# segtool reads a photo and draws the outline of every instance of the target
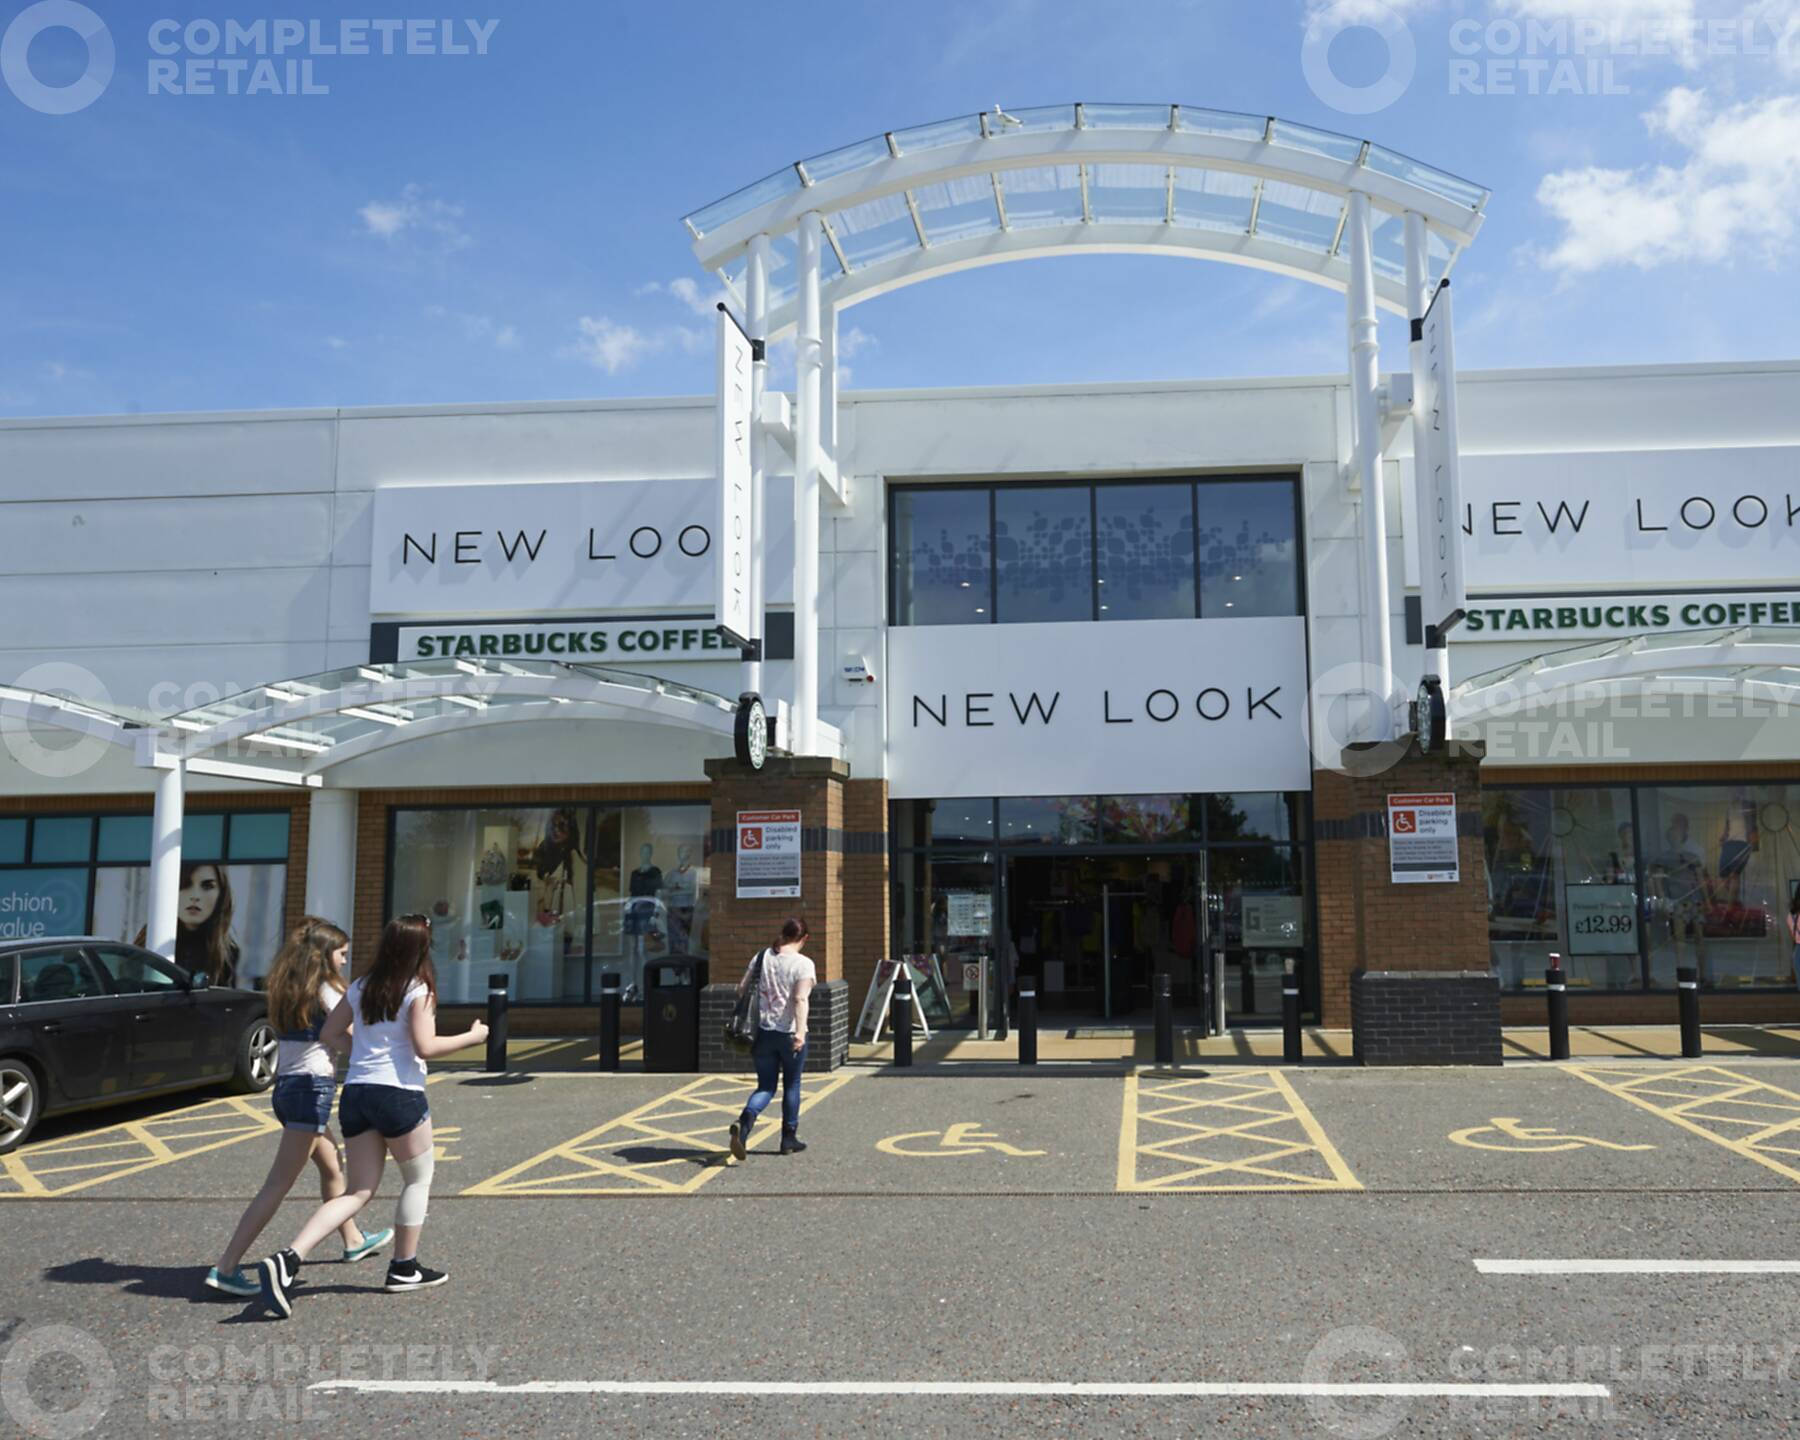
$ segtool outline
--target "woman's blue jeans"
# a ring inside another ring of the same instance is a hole
[[[751,1052],[757,1078],[757,1088],[747,1101],[744,1112],[749,1124],[753,1124],[773,1099],[778,1078],[781,1084],[783,1130],[790,1133],[797,1131],[801,1102],[801,1083],[807,1048],[794,1051],[791,1032],[759,1028]]]

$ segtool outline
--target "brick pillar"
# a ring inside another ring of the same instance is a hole
[[[1358,1055],[1368,1063],[1499,1063],[1500,1055],[1498,988],[1491,972],[1488,938],[1488,905],[1481,823],[1481,747],[1453,744],[1446,753],[1422,757],[1414,747],[1390,768],[1368,775],[1315,772],[1313,795],[1322,1021],[1326,1026],[1352,1026]],[[1394,884],[1390,878],[1385,802],[1390,793],[1445,792],[1456,794],[1460,878],[1456,884]]]

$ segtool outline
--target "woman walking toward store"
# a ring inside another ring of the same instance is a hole
[[[1795,975],[1796,986],[1800,989],[1800,882],[1793,882],[1793,889],[1787,921],[1791,941],[1793,945],[1792,964]]]
[[[344,996],[350,937],[332,922],[308,915],[294,928],[272,964],[267,981],[270,1020],[279,1035],[280,1049],[272,1097],[274,1115],[282,1127],[277,1153],[261,1189],[244,1212],[224,1252],[204,1280],[209,1289],[250,1298],[260,1293],[256,1275],[238,1268],[244,1253],[273,1218],[310,1158],[319,1171],[322,1203],[341,1197],[346,1190],[335,1137],[328,1128],[337,1084],[333,1054],[319,1039],[326,1020]],[[367,1237],[349,1218],[339,1228],[346,1262],[356,1262],[380,1251],[393,1237],[389,1228]]]
[[[757,989],[758,1029],[751,1051],[758,1084],[730,1132],[730,1154],[735,1161],[744,1160],[752,1127],[774,1096],[778,1076],[782,1095],[782,1135],[779,1152],[784,1155],[806,1150],[797,1133],[801,1104],[801,1082],[805,1064],[810,995],[817,980],[814,962],[801,951],[810,934],[804,921],[793,917],[785,922],[776,945],[762,954]],[[738,987],[740,995],[747,992],[752,972],[748,971]]]
[[[395,1219],[394,1257],[388,1268],[385,1290],[398,1294],[442,1284],[448,1275],[419,1264],[417,1254],[433,1170],[433,1136],[425,1090],[427,1060],[485,1041],[488,1027],[478,1019],[464,1034],[444,1036],[437,1032],[435,975],[430,956],[431,926],[427,916],[408,913],[388,923],[371,972],[352,983],[324,1025],[320,1040],[336,1047],[348,1033],[352,1053],[338,1112],[350,1162],[347,1193],[322,1205],[287,1248],[260,1262],[260,1287],[264,1306],[281,1319],[291,1314],[291,1291],[301,1266],[314,1246],[365,1208],[379,1184],[386,1157],[391,1153],[403,1177]]]

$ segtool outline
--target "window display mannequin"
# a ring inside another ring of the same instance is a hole
[[[663,871],[654,862],[654,848],[649,842],[639,846],[639,863],[629,877],[628,900],[625,908],[623,929],[626,942],[626,956],[635,963],[640,977],[645,956],[647,937],[658,927],[655,922],[661,906],[659,895],[664,885]]]
[[[671,952],[679,954],[691,953],[690,949],[695,907],[698,893],[698,870],[692,865],[692,845],[682,844],[676,847],[677,866],[663,877],[663,898],[669,914],[669,947]]]
[[[1665,844],[1654,865],[1651,878],[1653,892],[1657,894],[1667,921],[1677,965],[1682,963],[1682,941],[1690,941],[1702,985],[1711,988],[1714,980],[1705,934],[1708,881],[1701,851],[1691,838],[1689,817],[1676,811],[1665,831]]]

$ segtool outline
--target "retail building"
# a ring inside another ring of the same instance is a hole
[[[1710,1019],[1800,1018],[1787,918],[1800,877],[1800,362],[1462,373],[1457,390],[1468,618],[1447,635],[1449,747],[1422,754],[1401,700],[1435,663],[1424,647],[1410,426],[1383,423],[1385,593],[1369,606],[1370,526],[1355,465],[1355,377],[836,393],[825,340],[818,454],[801,437],[806,395],[766,442],[764,656],[755,684],[717,624],[719,494],[716,398],[0,422],[1,565],[0,933],[149,933],[152,850],[180,824],[181,886],[212,881],[206,924],[174,931],[177,954],[257,976],[303,908],[348,917],[365,955],[393,912],[430,913],[445,998],[475,1001],[498,970],[549,1028],[589,1024],[601,976],[689,952],[729,980],[789,910],[812,920],[835,1050],[883,957],[935,952],[959,1011],[964,975],[1034,982],[1045,1010],[1102,1022],[1144,1021],[1163,974],[1181,1011],[1244,1024],[1274,1018],[1290,961],[1314,1020],[1348,1025],[1357,971],[1496,976],[1501,1014],[1536,1019],[1547,955],[1563,955],[1578,1021],[1667,1018],[1678,964],[1701,969]],[[799,810],[798,896],[740,898],[740,814]],[[1398,880],[1389,794],[1451,796],[1453,878]],[[737,696],[751,687],[775,714],[773,754],[759,772],[734,759]],[[893,257],[861,254],[845,211],[810,241],[836,255],[826,299]],[[1379,651],[1370,634],[1385,631],[1395,740],[1377,745],[1356,709]],[[1334,265],[1362,148],[1313,232],[1280,243]],[[1270,227],[1276,186],[1182,191],[1167,205],[1255,204]],[[1398,251],[1374,228],[1381,303],[1407,309]],[[899,191],[895,221],[924,235],[953,207]],[[769,280],[766,333],[805,329],[805,306]],[[1070,204],[1099,207],[1121,161],[1095,158]],[[1048,199],[1020,185],[1008,221]],[[1433,288],[1455,247],[1433,247]]]

